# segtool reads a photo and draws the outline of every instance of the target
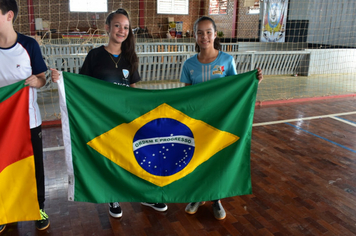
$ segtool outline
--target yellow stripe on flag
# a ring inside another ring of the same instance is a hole
[[[39,213],[39,206],[37,196],[37,189],[35,175],[34,156],[30,156],[14,163],[6,167],[0,174],[0,225],[14,222],[23,221],[39,220],[41,217]]]

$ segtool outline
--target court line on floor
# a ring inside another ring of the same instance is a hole
[[[352,112],[338,113],[325,115],[317,116],[307,117],[292,119],[283,120],[266,122],[257,123],[253,124],[253,127],[267,125],[277,124],[284,123],[295,122],[305,120],[310,120],[324,118],[330,118],[346,123],[355,127],[356,127],[356,123],[354,123],[345,119],[338,117],[339,116],[349,115],[356,114],[356,111]],[[64,146],[57,146],[59,147],[54,147],[44,148],[43,151],[46,152],[53,151],[64,150]]]
[[[340,117],[330,117],[332,118],[339,121],[355,127],[356,127],[356,122],[351,121]]]
[[[356,153],[356,150],[352,149],[340,144],[328,139],[313,133],[309,131],[294,125],[289,123],[286,123],[286,124],[291,126],[297,129],[302,131],[319,138],[323,140],[331,143],[335,145],[345,149],[354,153]]]
[[[53,151],[64,150],[64,146],[57,146],[59,147],[55,147],[43,148],[43,151],[46,152]]]
[[[253,124],[253,127],[267,125],[277,124],[284,123],[301,121],[306,120],[310,120],[324,118],[335,118],[336,116],[340,116],[356,114],[356,111],[352,112],[339,113],[324,115],[308,117],[299,118],[283,120],[266,122],[257,123]],[[346,123],[348,122],[342,121]],[[354,124],[353,125],[354,127]]]

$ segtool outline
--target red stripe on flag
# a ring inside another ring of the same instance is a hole
[[[0,167],[0,173],[8,166],[16,162],[32,155],[33,155],[31,140],[31,136],[29,124],[29,87],[27,86],[16,93],[9,98],[4,101],[0,103],[0,109],[1,113],[0,120]]]

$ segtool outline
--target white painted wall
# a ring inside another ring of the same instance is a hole
[[[356,74],[356,49],[308,49],[307,51],[311,52],[310,59],[308,75],[332,74]]]

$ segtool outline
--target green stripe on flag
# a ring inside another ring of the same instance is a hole
[[[21,89],[25,87],[24,82],[25,81],[20,81],[15,83],[1,88],[0,97],[0,103],[4,101],[10,97],[14,94]]]

